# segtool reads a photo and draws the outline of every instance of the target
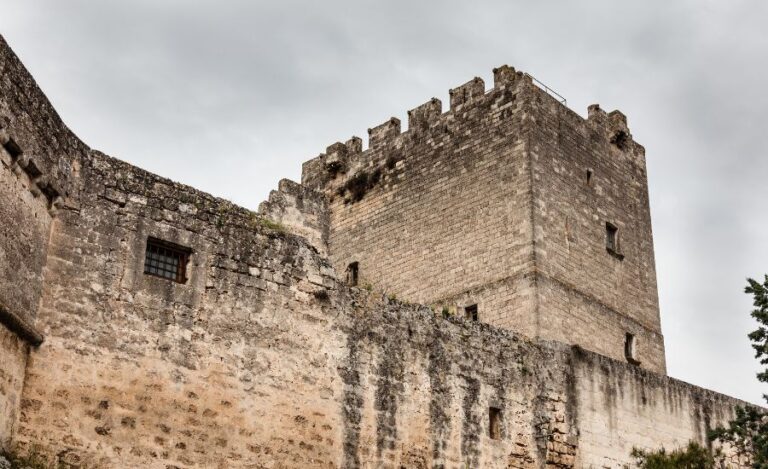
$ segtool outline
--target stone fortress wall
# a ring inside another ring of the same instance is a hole
[[[63,124],[19,61],[0,37],[0,445],[9,451],[38,453],[74,467],[623,467],[632,447],[676,447],[692,439],[703,442],[706,430],[731,416],[741,402],[569,343],[548,341],[347,285],[332,252],[344,233],[332,227],[346,219],[338,210],[385,210],[377,184],[407,184],[402,174],[419,162],[385,160],[380,180],[366,188],[360,199],[342,206],[354,184],[331,201],[305,167],[304,184],[283,181],[257,213],[151,174],[86,147]],[[466,170],[486,177],[486,185],[501,177],[511,192],[509,201],[477,210],[508,211],[506,222],[493,227],[504,241],[499,248],[530,265],[549,266],[540,270],[562,283],[541,291],[538,267],[509,284],[509,306],[519,300],[521,316],[535,310],[533,304],[578,296],[563,285],[557,269],[570,258],[559,250],[562,239],[547,240],[536,217],[545,218],[549,211],[531,215],[518,231],[504,233],[526,205],[547,203],[531,184],[536,158],[530,142],[516,143],[509,152],[511,168],[493,168],[494,158],[466,163]],[[143,274],[148,239],[161,239],[190,249],[185,283]],[[318,179],[360,146],[360,140],[335,146],[321,158]],[[524,77],[517,76],[497,102],[518,103],[537,95]],[[508,106],[511,130],[535,113]],[[482,130],[501,150],[514,132]],[[608,310],[622,305],[609,297],[589,299],[586,312],[600,299]],[[622,238],[626,260],[644,248]],[[372,131],[371,157],[389,127]],[[438,292],[445,304],[465,293],[449,290]],[[542,242],[528,244],[518,239],[532,233]],[[360,283],[373,279],[362,262]],[[535,264],[533,257],[545,254],[552,264]],[[501,254],[497,260],[508,268],[517,264]],[[602,181],[600,187],[612,192],[612,181]],[[465,269],[484,270],[468,261]]]

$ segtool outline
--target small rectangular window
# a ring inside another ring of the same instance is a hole
[[[501,439],[501,411],[499,408],[491,407],[489,409],[489,437],[494,440],[498,440]]]
[[[353,262],[348,265],[346,273],[346,281],[349,286],[357,286],[359,279],[359,262]]]
[[[145,256],[144,274],[156,276],[184,284],[187,280],[186,273],[187,264],[191,253],[191,249],[169,242],[154,238],[148,238]]]
[[[478,308],[477,304],[473,304],[465,307],[465,318],[468,320],[474,321],[478,321]]]
[[[634,335],[628,332],[625,335],[625,346],[624,344],[625,352],[625,357],[629,363],[635,365],[639,365],[640,361],[637,359],[636,352],[636,339]]]
[[[612,255],[620,260],[624,259],[624,255],[621,253],[620,244],[620,240],[619,236],[618,227],[610,222],[606,222],[605,229],[606,227],[606,237],[605,241],[606,245],[606,250]]]
[[[606,223],[606,249],[616,252],[618,251],[618,228],[614,225],[610,223]]]

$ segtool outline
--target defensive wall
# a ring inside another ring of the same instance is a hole
[[[706,430],[730,418],[740,401],[684,383],[643,367],[560,342],[543,340],[425,306],[400,302],[374,288],[350,287],[333,262],[335,209],[327,208],[340,203],[307,185],[284,181],[256,213],[147,172],[85,147],[63,124],[6,43],[0,37],[0,156],[0,234],[0,445],[9,451],[40,454],[70,467],[151,468],[212,467],[395,467],[624,467],[632,447],[677,447],[692,439],[703,443]],[[178,282],[145,273],[148,245],[153,238],[187,249],[186,273]],[[498,169],[512,184],[518,172],[531,176],[534,151],[527,149],[513,170]],[[521,177],[523,197],[507,203],[513,213],[540,195]],[[523,259],[538,252],[526,242],[508,252]],[[550,294],[529,290],[523,304],[546,300]],[[519,232],[537,233],[537,222],[530,216]],[[564,298],[562,284],[552,287],[551,298]],[[376,198],[367,193],[354,204],[374,203]],[[543,277],[534,272],[527,282],[537,286]],[[558,246],[540,232],[541,246]],[[386,169],[402,171],[408,157]]]

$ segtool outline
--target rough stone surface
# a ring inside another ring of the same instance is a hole
[[[485,93],[482,79],[475,79],[451,91],[451,109],[442,115],[440,102],[436,98],[409,112],[409,131],[400,134],[399,121],[391,120],[371,130],[368,150],[335,144],[324,154],[304,165],[303,182],[326,193],[330,201],[330,258],[339,273],[357,261],[361,283],[408,300],[447,308],[460,315],[466,305],[478,305],[479,320],[536,338],[552,339],[578,345],[617,359],[624,359],[625,333],[634,334],[642,366],[665,373],[663,338],[661,334],[643,147],[633,142],[620,112],[608,115],[594,107],[590,119],[583,119],[533,84],[530,78],[506,66],[495,70],[495,86]],[[619,253],[606,251],[606,223],[619,227]],[[619,149],[615,137],[623,134]],[[329,165],[329,159],[344,163]]]
[[[25,367],[27,361],[28,345],[15,334],[4,327],[0,326],[0,450],[9,447],[13,434],[14,426],[22,397]]]
[[[278,191],[270,192],[269,199],[261,204],[258,212],[267,219],[267,225],[272,221],[291,231],[304,237],[321,253],[327,254],[329,222],[327,203],[323,195],[307,187],[287,179],[280,180]]]
[[[0,444],[18,454],[36,453],[67,467],[125,468],[240,467],[530,468],[624,467],[633,446],[670,448],[703,440],[706,430],[731,417],[739,401],[668,378],[663,373],[663,349],[652,346],[660,337],[642,153],[628,135],[599,134],[601,118],[623,130],[623,116],[592,111],[587,122],[547,101],[526,77],[508,68],[497,69],[495,89],[487,94],[479,78],[451,91],[451,112],[442,115],[439,101],[432,100],[409,113],[409,132],[402,134],[396,118],[370,130],[370,149],[363,152],[360,138],[331,145],[321,157],[306,163],[302,185],[285,180],[256,213],[85,148],[63,125],[5,43],[1,41],[3,134],[47,169],[61,189],[51,192],[32,170],[13,171],[17,147],[2,152],[0,214],[19,226],[0,238],[0,299],[10,312],[0,318]],[[185,281],[179,283],[144,273],[145,251],[150,237],[189,249]],[[606,219],[638,234],[621,237],[624,261],[604,251],[598,227]],[[602,149],[593,165],[595,195],[559,179],[577,171],[593,149]],[[612,336],[627,331],[638,334],[642,366],[626,363]],[[539,122],[556,121],[563,147],[549,147]],[[480,305],[480,323],[450,313],[474,300]],[[344,268],[351,261],[361,262],[359,288],[346,285]],[[634,209],[618,203],[619,186],[630,184]],[[498,439],[490,433],[490,408],[500,412]],[[396,301],[390,294],[436,303],[437,308]],[[634,309],[614,288],[626,288],[639,298]],[[589,333],[611,335],[579,348]],[[624,148],[607,163],[612,139]],[[573,240],[556,231],[564,226],[576,231]],[[452,247],[466,251],[449,266]],[[12,325],[11,317],[24,318],[26,326]],[[42,343],[32,341],[33,332],[45,336]],[[600,192],[616,201],[598,201]]]

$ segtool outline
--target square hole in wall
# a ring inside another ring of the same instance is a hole
[[[187,266],[190,254],[193,253],[191,249],[174,243],[150,237],[147,241],[144,270],[144,274],[155,276],[174,281],[178,283],[186,283],[187,279]]]

